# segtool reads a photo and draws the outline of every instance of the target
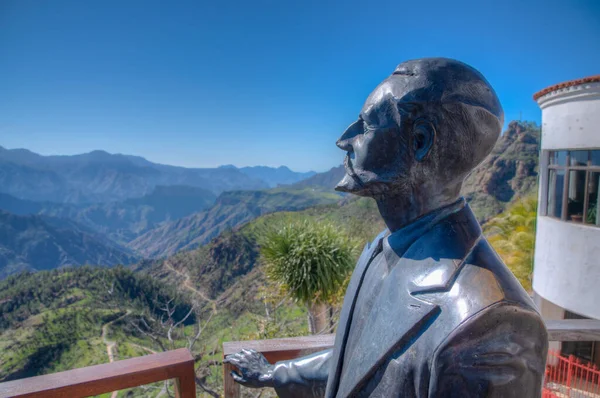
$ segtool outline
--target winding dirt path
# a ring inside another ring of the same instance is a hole
[[[191,281],[190,275],[174,268],[170,263],[170,262],[165,260],[165,264],[168,269],[174,272],[178,275],[184,278],[183,286],[202,299],[206,301],[211,303],[212,309],[214,314],[217,314],[217,310],[216,301],[208,297],[202,292],[198,290],[192,286]]]
[[[151,354],[157,354],[158,352],[154,350],[144,346],[138,345],[139,344],[129,342],[128,344],[130,345],[138,348],[148,352]]]
[[[125,314],[107,323],[102,326],[102,338],[103,342],[106,346],[107,352],[109,359],[110,363],[114,362],[114,355],[113,350],[116,345],[116,341],[112,341],[108,340],[107,336],[108,332],[108,327],[117,321],[122,319],[127,316],[131,314],[132,311],[128,309]],[[118,391],[114,391],[111,396],[111,398],[117,398]]]
[[[107,336],[109,326],[119,320],[131,314],[133,310],[127,310],[126,314],[123,315],[107,323],[102,326],[102,339],[107,349],[107,353],[109,358],[109,362],[113,363],[114,359],[114,355],[113,350],[116,345],[115,341],[108,340]],[[151,354],[156,354],[158,352],[150,348],[133,343],[130,342],[129,344],[145,351]],[[157,396],[157,398],[161,396],[166,394],[166,384]],[[111,393],[111,398],[117,398],[118,394],[118,390]]]

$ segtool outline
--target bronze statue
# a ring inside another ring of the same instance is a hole
[[[347,290],[333,348],[302,358],[270,364],[257,351],[245,350],[225,359],[240,370],[231,374],[237,382],[250,387],[274,387],[280,397],[507,397],[521,398],[540,397],[548,345],[548,337],[544,324],[531,299],[487,242],[471,210],[459,193],[464,179],[490,152],[498,138],[503,124],[503,111],[494,90],[480,73],[464,63],[445,58],[429,58],[404,62],[370,94],[358,118],[344,133],[336,144],[348,153],[345,160],[346,175],[335,189],[373,198],[388,228],[363,250]]]

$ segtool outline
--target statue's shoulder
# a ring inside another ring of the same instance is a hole
[[[487,311],[499,305],[512,305],[528,311],[537,312],[532,300],[519,282],[494,251],[485,238],[481,237],[466,256],[460,261],[456,260],[449,262],[442,258],[432,268],[448,282],[442,284],[436,289],[423,289],[418,294],[441,292],[448,292],[449,294],[439,296],[436,302],[441,305],[442,310],[452,322],[452,327],[456,327],[464,322],[468,322],[476,314]]]
[[[481,296],[489,297],[491,292],[495,297],[501,297],[503,301],[515,303],[523,307],[536,311],[536,307],[528,293],[524,289],[519,281],[505,264],[486,239],[482,238],[474,248],[469,257],[465,263],[465,273],[470,275],[471,282],[476,286],[482,286],[477,284],[477,281],[488,280],[487,289],[475,289],[474,293],[478,292]]]

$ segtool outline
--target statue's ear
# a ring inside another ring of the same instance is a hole
[[[424,118],[419,118],[413,123],[412,136],[412,144],[416,160],[420,162],[427,158],[435,142],[436,131],[434,125],[428,120]]]

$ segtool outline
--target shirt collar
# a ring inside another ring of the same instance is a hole
[[[435,210],[420,217],[414,221],[400,229],[390,234],[383,238],[383,252],[388,265],[393,266],[397,261],[418,238],[422,236],[434,226],[447,217],[463,209],[466,203],[462,196],[459,200],[451,204]]]

